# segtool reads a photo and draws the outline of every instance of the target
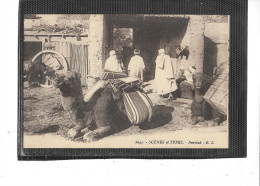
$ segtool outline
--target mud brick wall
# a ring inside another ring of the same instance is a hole
[[[183,59],[181,64],[188,65],[194,65],[198,72],[202,72],[212,77],[213,68],[219,66],[224,63],[228,63],[229,57],[229,29],[228,16],[224,15],[214,15],[198,16],[190,15],[190,21],[188,25],[186,33],[182,41],[181,46],[189,46],[190,51],[190,55],[188,60]]]
[[[206,22],[205,25],[205,42],[204,69],[204,73],[211,76],[212,75],[212,71],[214,67],[218,67],[222,65],[224,63],[228,63],[229,59],[229,24],[226,20],[226,22],[219,23],[213,22]]]
[[[203,72],[204,51],[204,37],[205,25],[202,16],[190,16],[190,22],[189,22],[186,34],[183,40],[184,40],[182,45],[186,45],[189,46],[190,52],[189,58],[188,61],[189,65],[195,66],[197,72]]]
[[[89,50],[88,54],[89,54],[88,58],[89,66],[89,71],[90,75],[95,76],[99,76],[102,71],[103,67],[103,64],[105,60],[105,44],[104,39],[105,41],[104,27],[105,23],[104,22],[104,15],[91,15],[89,19]]]

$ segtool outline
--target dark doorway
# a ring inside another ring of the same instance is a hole
[[[34,56],[41,51],[42,51],[42,42],[24,42],[24,56],[23,54],[24,58],[24,61],[31,61]]]
[[[204,56],[203,69],[203,73],[211,77],[213,76],[213,71],[214,67],[217,67],[217,57],[218,51],[217,44],[209,38],[208,37],[204,37]]]
[[[117,53],[117,56],[119,60],[119,61],[123,63],[125,68],[127,68],[131,58],[133,54],[133,28],[113,28],[113,51],[114,49]]]
[[[183,38],[185,34],[187,29],[187,25],[189,20],[185,19],[179,19],[173,18],[169,19],[151,18],[146,18],[134,31],[134,35],[137,37],[134,37],[134,46],[140,48],[141,52],[141,56],[143,57],[145,63],[146,69],[145,76],[145,80],[149,80],[154,79],[155,71],[155,61],[158,54],[158,50],[162,48],[165,49],[166,54],[167,54],[172,58],[176,58],[176,48],[180,45]]]
[[[146,15],[131,15],[128,14],[124,15],[108,15],[108,25],[111,29],[111,36],[109,33],[109,39],[110,46],[108,46],[109,49],[113,49],[117,51],[119,60],[122,59],[122,62],[127,65],[133,55],[133,49],[138,48],[141,50],[141,54],[140,54],[144,61],[146,68],[144,79],[148,81],[149,80],[154,79],[155,69],[155,61],[158,54],[158,49],[164,48],[166,52],[172,58],[176,58],[176,53],[175,51],[177,47],[181,42],[186,32],[189,18],[183,17],[160,16]],[[117,32],[121,33],[125,33],[123,37],[123,41],[127,41],[130,32],[128,29],[132,30],[132,35],[131,50],[130,47],[123,50],[124,44],[118,44],[118,42],[115,42],[115,37]]]

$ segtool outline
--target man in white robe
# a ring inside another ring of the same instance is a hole
[[[112,71],[113,72],[122,72],[123,70],[122,63],[121,65],[117,59],[116,54],[117,53],[113,50],[111,51],[110,52],[110,57],[106,60],[104,68],[104,70]]]
[[[145,65],[143,59],[140,55],[140,51],[139,49],[135,49],[134,52],[135,55],[132,57],[130,61],[128,66],[129,76],[133,77],[137,77],[138,78],[142,81],[143,81],[143,73],[145,69]]]
[[[177,89],[177,85],[176,85],[175,81],[172,80],[174,77],[173,65],[171,60],[169,56],[165,54],[165,50],[164,49],[160,49],[158,52],[159,54],[156,59],[155,81],[154,93],[155,92],[156,92],[161,96],[165,95],[174,91]]]
[[[197,74],[196,73],[196,67],[194,66],[190,66],[186,67],[184,66],[180,66],[180,72],[179,77],[182,75],[184,75],[186,79],[185,81],[192,85],[193,85],[193,75]]]

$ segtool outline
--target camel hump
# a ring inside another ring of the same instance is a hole
[[[84,101],[87,102],[89,102],[95,93],[99,91],[99,90],[104,88],[107,84],[107,81],[103,80],[99,80],[99,81],[92,86],[92,87],[87,93],[84,97]]]

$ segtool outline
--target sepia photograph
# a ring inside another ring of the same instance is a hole
[[[17,0],[0,2],[1,41],[0,45],[1,57],[0,126],[0,185],[38,186],[55,185],[171,185],[230,186],[259,185],[259,159],[260,67],[257,45],[260,41],[259,7],[260,1],[254,0],[146,0],[142,1],[134,0],[90,0],[86,1],[56,0]]]
[[[230,26],[229,15],[133,14],[25,14],[23,18],[22,59],[23,66],[22,109],[22,144],[24,148],[173,148],[193,148],[204,149],[229,148],[229,125],[228,114],[229,92],[229,48]]]

